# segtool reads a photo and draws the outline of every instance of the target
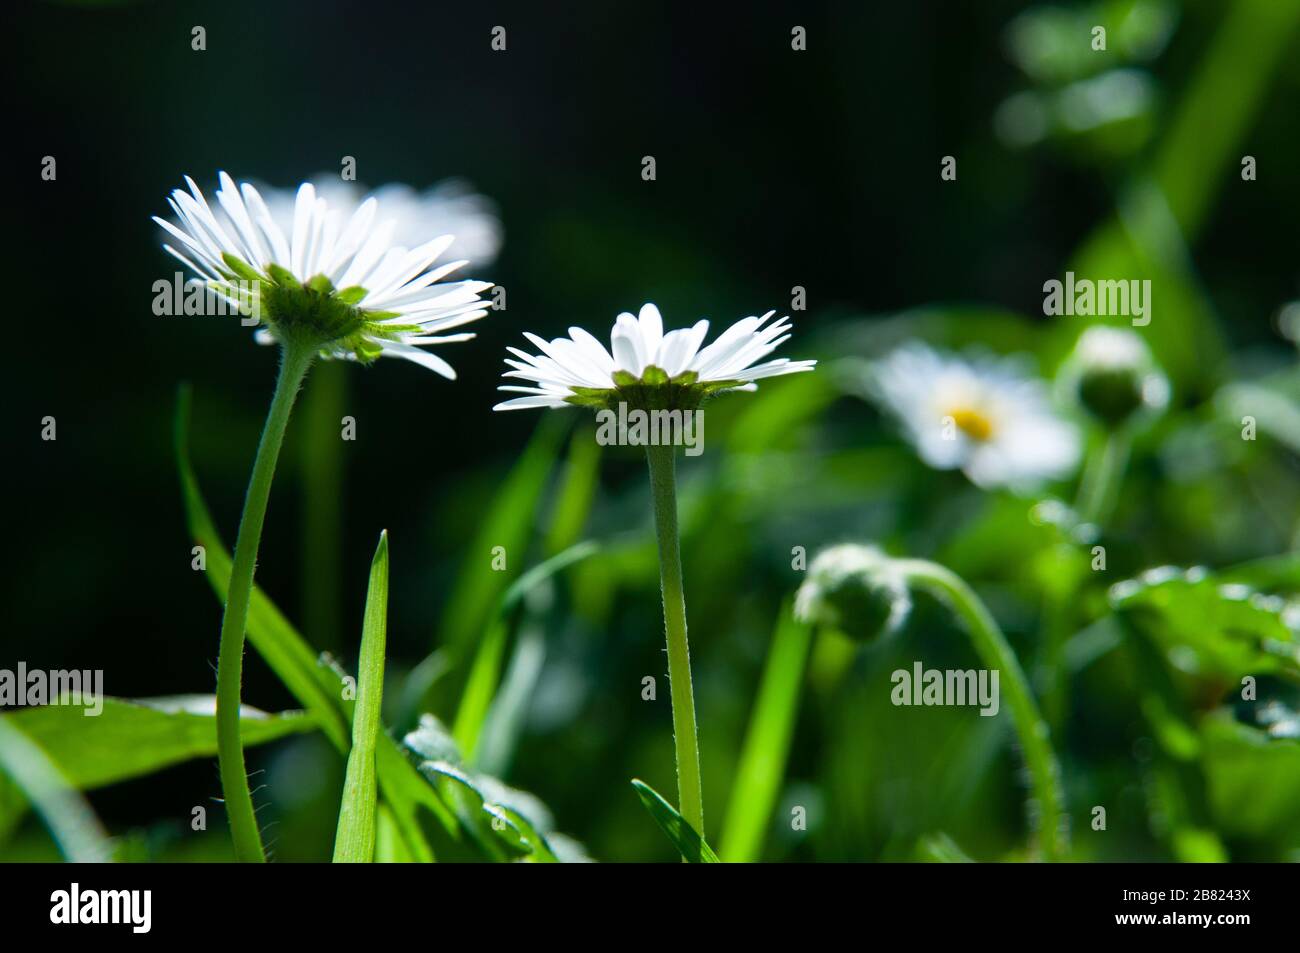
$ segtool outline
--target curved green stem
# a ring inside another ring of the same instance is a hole
[[[680,557],[675,484],[675,449],[672,445],[652,446],[647,447],[660,565],[678,779],[680,814],[694,827],[701,837],[705,836],[703,817],[701,777]]]
[[[221,629],[218,663],[216,716],[220,779],[238,861],[262,862],[266,859],[251,798],[240,737],[240,718],[242,666],[246,624],[257,556],[271,484],[290,413],[298,391],[315,354],[310,346],[285,344],[278,379],[253,466],[235,546],[228,593]]]
[[[1050,732],[1039,712],[1018,659],[1003,635],[996,621],[972,589],[957,575],[944,567],[924,560],[906,559],[897,561],[897,565],[911,583],[930,590],[951,606],[963,622],[984,665],[1000,672],[1001,689],[1010,708],[1018,739],[1024,754],[1038,811],[1037,819],[1043,857],[1047,861],[1059,860],[1065,849],[1065,832],[1059,766],[1050,741]]]

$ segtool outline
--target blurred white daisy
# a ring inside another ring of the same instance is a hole
[[[421,191],[403,183],[388,183],[372,191],[357,182],[342,180],[337,173],[327,173],[314,177],[316,192],[332,208],[349,215],[368,197],[378,201],[385,217],[394,220],[393,242],[408,246],[416,245],[429,235],[451,234],[455,236],[454,252],[458,257],[468,259],[476,268],[489,266],[495,259],[502,245],[502,227],[494,202],[477,192],[464,180],[451,179]],[[296,190],[263,186],[259,190],[276,220],[291,220],[296,199]]]
[[[1080,459],[1081,441],[1076,427],[1054,414],[1044,382],[1026,374],[1019,361],[1007,358],[982,357],[970,359],[939,353],[918,342],[903,346],[873,365],[872,392],[897,419],[924,462],[938,469],[961,469],[977,486],[1030,489],[1044,481],[1069,475]]]
[[[529,332],[524,335],[541,353],[534,356],[516,348],[507,348],[516,359],[505,359],[511,369],[504,377],[529,381],[535,386],[502,385],[499,390],[527,395],[498,403],[496,410],[579,405],[606,407],[623,400],[632,406],[692,410],[706,397],[725,390],[755,390],[758,379],[811,370],[816,360],[792,361],[782,358],[756,364],[789,338],[790,320],[784,317],[768,324],[775,312],[744,318],[730,326],[712,344],[702,348],[710,322],[702,319],[690,328],[664,332],[660,312],[654,304],[646,303],[637,315],[619,313],[611,333],[609,349],[584,329],[572,326],[567,337],[547,341]]]
[[[469,340],[474,334],[443,334],[488,314],[481,295],[492,283],[472,280],[445,282],[440,280],[468,263],[463,259],[431,267],[455,239],[448,233],[412,248],[392,241],[397,222],[380,214],[380,203],[372,197],[346,209],[331,208],[309,181],[298,188],[292,208],[273,212],[252,184],[238,185],[222,171],[215,210],[188,176],[188,191],[175,189],[169,199],[178,223],[153,218],[178,244],[163,247],[203,279],[209,288],[246,314],[256,315],[264,324],[258,339],[302,342],[330,357],[345,357],[368,362],[382,355],[405,358],[454,380],[455,372],[446,361],[420,347]]]

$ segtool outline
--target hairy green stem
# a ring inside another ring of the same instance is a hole
[[[1038,813],[1037,820],[1043,858],[1048,861],[1060,860],[1065,850],[1065,831],[1059,766],[1050,741],[1050,732],[1037,707],[1018,659],[1003,635],[996,621],[972,589],[957,575],[944,567],[924,560],[904,559],[896,563],[911,583],[933,592],[952,608],[965,625],[977,653],[986,667],[999,670],[1001,691],[1005,695],[1028,769]]]
[[[701,777],[680,557],[675,480],[675,449],[672,445],[652,446],[647,449],[659,554],[678,780],[680,813],[703,839],[705,835],[703,816]]]
[[[240,737],[242,665],[247,617],[257,556],[269,494],[287,423],[298,391],[316,352],[309,345],[285,344],[276,387],[255,458],[235,544],[229,587],[221,629],[218,663],[216,713],[220,777],[237,859],[246,862],[265,862],[265,856],[248,782]]]

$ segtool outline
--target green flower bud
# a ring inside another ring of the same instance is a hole
[[[910,612],[911,602],[905,581],[887,556],[874,547],[843,543],[823,551],[814,559],[808,570],[806,579],[796,594],[794,610],[797,619],[805,623],[820,625],[840,631],[856,640],[866,642],[892,633],[900,627]]]
[[[1073,392],[1073,396],[1084,409],[1109,429],[1116,429],[1138,416],[1158,414],[1168,403],[1168,382],[1155,363],[1145,343],[1140,336],[1131,330],[1098,325],[1084,331],[1066,365],[1062,379]]]

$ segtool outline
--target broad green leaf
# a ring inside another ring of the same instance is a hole
[[[797,715],[800,692],[811,636],[811,627],[794,620],[790,599],[781,606],[753,712],[742,750],[723,826],[720,854],[729,862],[751,862],[758,859],[785,772],[787,757]]]
[[[405,737],[404,744],[421,759],[420,770],[431,782],[448,782],[461,792],[461,807],[466,808],[481,837],[491,837],[512,856],[526,855],[529,860],[540,862],[575,861],[588,860],[580,844],[556,832],[553,817],[543,802],[532,794],[512,788],[490,775],[464,767],[458,743],[435,716],[427,714],[421,717],[419,726]],[[550,842],[553,836],[562,846],[558,849]]]
[[[112,859],[112,847],[101,825],[88,804],[39,745],[19,727],[16,719],[8,715],[0,717],[0,775],[6,776],[39,813],[66,858],[75,862],[105,862]]]
[[[388,589],[388,542],[386,530],[381,535],[372,563],[364,617],[359,664],[358,692],[353,714],[352,746],[348,759],[333,858],[334,862],[373,862],[375,849],[377,794],[376,769],[376,747],[381,728],[381,710],[385,654]]]
[[[342,676],[322,661],[265,594],[255,585],[251,594],[247,639],[296,698],[307,708],[329,740],[344,755],[349,750],[348,731],[352,714],[352,703],[344,700]],[[458,822],[393,739],[381,731],[378,743],[376,768],[381,793],[390,806],[412,854],[420,861],[433,861],[433,850],[419,824],[420,807],[430,812],[453,841],[461,839]],[[179,392],[175,433],[176,453],[188,523],[192,537],[207,550],[207,576],[219,601],[224,602],[232,563],[205,505],[188,457],[188,424],[190,396],[187,386]]]
[[[642,803],[655,821],[688,863],[715,863],[721,860],[695,829],[661,796],[648,785],[638,779],[633,779],[631,783]]]
[[[1280,673],[1300,674],[1300,642],[1297,638],[1298,613],[1295,605],[1278,596],[1265,595],[1242,583],[1222,583],[1215,575],[1202,569],[1181,570],[1165,566],[1111,587],[1111,604],[1128,623],[1135,625],[1159,643],[1174,668],[1189,675],[1237,682],[1242,676]]]
[[[89,790],[148,774],[191,759],[216,755],[215,698],[211,696],[179,696],[163,698],[131,700],[105,697],[101,714],[88,717],[82,707],[55,705],[16,709],[4,715],[42,748],[76,789]],[[245,705],[241,709],[241,740],[246,747],[266,743],[288,735],[316,729],[315,719],[300,711],[271,715]]]
[[[524,832],[499,806],[488,801],[469,774],[458,767],[447,762],[437,761],[426,761],[419,768],[432,783],[440,778],[450,781],[466,794],[473,807],[508,851],[510,856],[520,856],[532,854],[535,848]]]
[[[1300,740],[1272,737],[1265,731],[1234,720],[1229,710],[1221,709],[1204,719],[1200,727],[1204,750],[1204,763],[1210,802],[1216,825],[1229,835],[1270,841],[1283,831],[1291,831],[1291,847],[1300,846]]]
[[[1292,595],[1300,593],[1300,551],[1261,558],[1216,571],[1216,576],[1222,584],[1241,583],[1264,593]]]

